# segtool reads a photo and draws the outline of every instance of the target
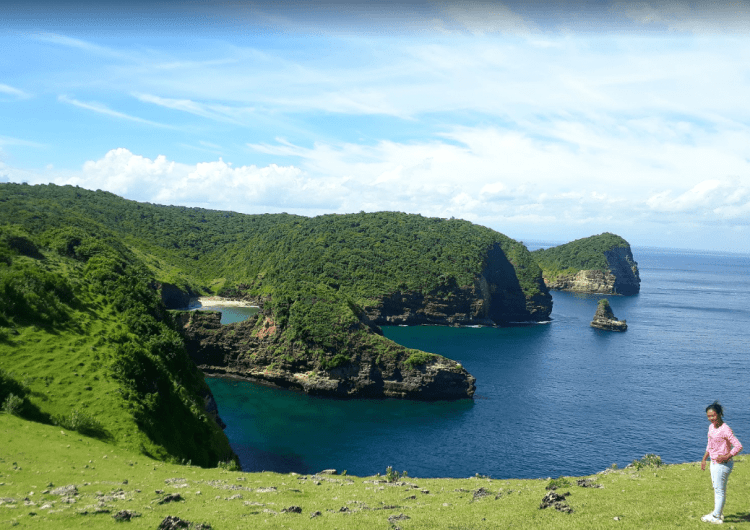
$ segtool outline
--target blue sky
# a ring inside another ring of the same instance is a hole
[[[521,240],[566,241],[608,231],[624,236],[633,245],[750,252],[750,2],[380,2],[298,3],[210,1],[100,3],[75,1],[48,3],[0,1],[0,182],[57,183],[107,190],[133,200],[255,213],[289,212],[303,215],[388,210],[467,219]]]

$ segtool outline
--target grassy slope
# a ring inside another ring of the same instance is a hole
[[[713,496],[708,472],[701,472],[698,463],[671,465],[659,468],[629,469],[590,477],[603,488],[581,488],[574,483],[557,491],[570,491],[567,501],[575,513],[565,514],[550,508],[538,509],[548,480],[433,479],[407,478],[401,486],[371,482],[379,477],[333,477],[318,484],[293,474],[245,473],[167,464],[73,433],[0,413],[0,499],[16,499],[0,504],[0,528],[111,528],[116,524],[110,515],[125,509],[142,514],[125,525],[129,528],[155,529],[167,514],[198,523],[206,522],[217,530],[241,528],[348,529],[392,528],[387,517],[402,514],[410,518],[395,522],[403,530],[420,529],[477,530],[503,528],[563,528],[567,529],[616,528],[706,528],[699,518],[712,510]],[[750,460],[740,455],[730,476],[725,528],[750,528],[747,493],[750,489]],[[76,485],[79,493],[74,504],[61,503],[59,497],[43,491],[70,484]],[[168,493],[179,493],[185,500],[161,505],[156,503]],[[282,508],[300,506],[303,514],[281,514]],[[482,487],[492,495],[474,500],[473,493]],[[167,481],[175,478],[184,479],[185,488]],[[112,493],[120,491],[123,500],[112,498]],[[110,513],[94,513],[98,505]],[[309,518],[313,511],[321,511],[321,517]],[[261,492],[257,489],[273,487],[277,491]],[[25,497],[36,503],[26,506]],[[338,511],[346,506],[350,513]]]
[[[574,275],[581,270],[598,270],[607,271],[609,267],[606,257],[603,253],[616,247],[629,247],[629,243],[619,236],[609,233],[605,233],[580,239],[561,245],[547,249],[534,250],[531,254],[541,268],[546,279],[553,280],[562,274],[569,275]]]
[[[11,393],[23,396],[26,416],[49,423],[72,425],[70,419],[79,413],[92,420],[88,425],[77,424],[78,430],[98,433],[101,438],[128,449],[172,460],[190,460],[210,467],[232,455],[226,438],[218,427],[202,410],[206,383],[181,346],[174,343],[175,333],[157,319],[159,308],[157,296],[147,285],[147,279],[139,277],[139,265],[109,248],[97,258],[86,261],[37,246],[31,256],[14,253],[0,241],[0,371],[0,403]]]

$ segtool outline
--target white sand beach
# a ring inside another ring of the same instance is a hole
[[[219,306],[232,307],[258,307],[257,305],[251,302],[240,300],[229,299],[213,296],[208,297],[198,297],[197,302],[203,307],[215,307]],[[195,306],[195,302],[191,301],[191,306]]]

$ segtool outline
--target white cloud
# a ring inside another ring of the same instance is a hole
[[[497,33],[516,35],[525,35],[538,30],[535,24],[514,12],[500,2],[474,1],[460,3],[456,2],[447,3],[435,2],[443,18],[457,24],[474,35],[481,35]]]
[[[226,105],[206,104],[200,103],[187,99],[181,99],[165,98],[148,94],[132,94],[140,101],[154,104],[171,109],[186,112],[203,117],[222,122],[228,122],[240,125],[244,122],[239,118],[242,116],[251,114],[254,108],[234,108]]]
[[[28,93],[14,87],[4,84],[0,83],[0,101],[12,101],[24,99],[27,99],[31,97]]]
[[[650,197],[646,202],[650,209],[657,212],[685,214],[704,218],[709,221],[738,221],[742,224],[750,224],[750,179],[746,179],[743,184],[737,179],[727,178],[725,179],[713,179],[702,181],[684,192],[675,194],[672,190],[665,190]]]
[[[665,26],[669,31],[694,33],[703,35],[710,34],[746,34],[750,29],[750,4],[746,1],[687,1],[662,0],[650,2],[615,2],[612,6],[613,12],[620,13],[634,21],[646,25],[658,24]]]
[[[163,128],[174,128],[173,126],[159,123],[148,120],[116,111],[99,102],[83,102],[69,97],[65,95],[58,96],[58,101],[101,114],[117,118]]]

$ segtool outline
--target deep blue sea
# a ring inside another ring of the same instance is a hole
[[[385,327],[384,334],[398,343],[456,359],[477,378],[475,400],[427,403],[396,400],[330,400],[241,381],[213,378],[207,380],[217,400],[227,434],[246,471],[315,472],[331,467],[360,477],[385,472],[387,465],[416,477],[468,477],[478,473],[496,478],[532,478],[593,474],[615,463],[621,467],[649,452],[669,463],[700,460],[705,448],[708,424],[704,408],[717,398],[725,407],[725,420],[750,451],[750,255],[707,253],[648,248],[632,249],[642,278],[640,295],[630,297],[608,296],[616,317],[627,320],[629,329],[623,333],[601,331],[588,327],[601,296],[555,292],[551,323],[505,328]]]

